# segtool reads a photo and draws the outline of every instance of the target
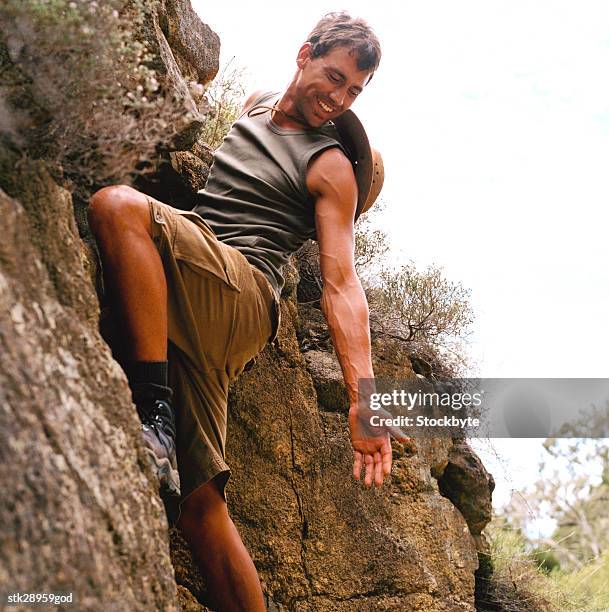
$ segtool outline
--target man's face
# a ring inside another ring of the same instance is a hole
[[[334,47],[324,56],[312,59],[309,54],[310,45],[306,44],[301,48],[297,60],[300,72],[296,85],[294,102],[295,110],[299,119],[312,127],[319,127],[328,121],[334,119],[349,108],[363,89],[372,74],[369,70],[360,70],[357,66],[355,53],[348,47],[342,46]]]

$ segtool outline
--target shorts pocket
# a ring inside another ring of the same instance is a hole
[[[240,282],[239,269],[235,261],[235,250],[219,241],[207,223],[197,213],[182,211],[176,211],[175,219],[176,225],[172,248],[176,259],[187,263],[198,271],[216,278],[235,291],[240,292]]]

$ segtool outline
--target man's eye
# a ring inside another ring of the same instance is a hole
[[[329,73],[328,76],[331,81],[335,83],[339,83],[341,79],[336,75],[332,73]]]

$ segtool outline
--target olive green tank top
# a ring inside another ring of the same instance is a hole
[[[246,112],[235,122],[216,153],[205,188],[197,193],[194,210],[206,220],[219,240],[239,250],[249,262],[264,273],[278,294],[285,283],[281,271],[291,255],[307,240],[315,237],[314,197],[308,192],[306,185],[307,168],[313,156],[330,147],[341,147],[334,124],[327,124],[321,128],[295,130],[281,128],[272,121],[270,111],[263,112],[255,107],[261,104],[271,106],[279,100],[279,93],[266,92],[253,103],[251,116]]]

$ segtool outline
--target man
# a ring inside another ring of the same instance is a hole
[[[255,93],[245,103],[245,110],[217,152],[205,190],[198,194],[195,212],[178,211],[126,186],[106,187],[92,196],[89,218],[100,249],[107,282],[116,310],[120,313],[127,352],[124,365],[142,423],[143,435],[165,494],[180,494],[175,464],[174,439],[177,424],[177,453],[182,490],[179,524],[205,576],[214,607],[223,610],[265,610],[257,572],[227,512],[224,489],[230,473],[224,458],[228,385],[276,333],[279,291],[282,285],[281,267],[304,241],[315,236],[319,244],[323,288],[322,304],[349,394],[349,424],[354,456],[354,476],[359,479],[363,468],[365,486],[380,485],[391,470],[391,451],[388,433],[364,431],[358,418],[358,380],[373,378],[367,302],[354,268],[354,220],[363,203],[354,168],[333,124],[341,119],[372,77],[380,59],[380,45],[367,23],[343,13],[332,13],[318,23],[298,52],[296,73],[283,95]]]

